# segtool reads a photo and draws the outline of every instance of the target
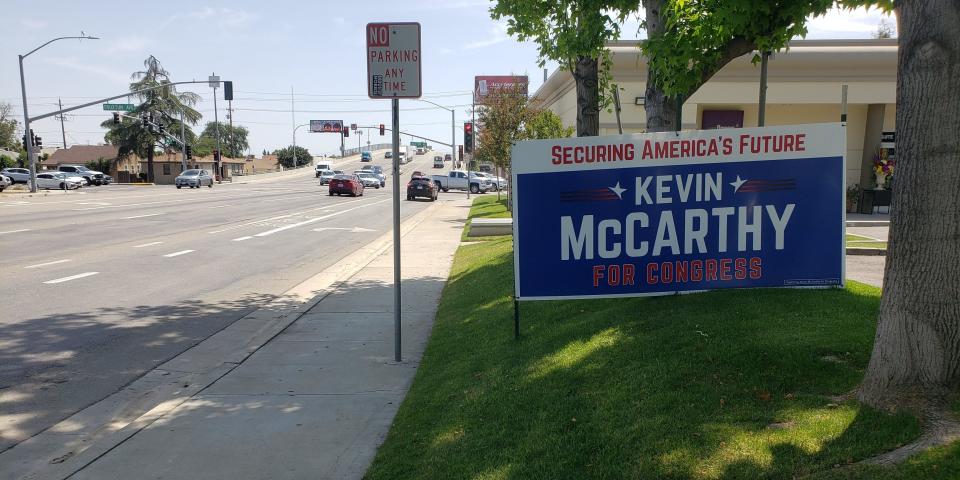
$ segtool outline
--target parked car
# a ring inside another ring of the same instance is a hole
[[[452,161],[453,157],[452,154],[445,154],[444,159],[444,161]]]
[[[372,161],[372,153],[368,151],[364,151],[362,152],[361,153],[361,162],[368,162]]]
[[[363,184],[364,187],[373,187],[377,189],[381,187],[380,179],[370,171],[366,170],[358,170],[353,173],[358,176]]]
[[[328,184],[331,179],[337,174],[332,170],[327,169],[327,170],[318,171],[317,176],[319,180],[320,185],[324,185]]]
[[[424,176],[412,176],[407,185],[407,201],[413,200],[416,198],[427,198],[431,201],[437,200],[439,192],[439,187],[431,178]]]
[[[104,173],[103,179],[103,183],[104,185],[108,185],[115,182],[112,176],[105,174]]]
[[[13,184],[12,180],[10,177],[0,174],[0,192],[1,192],[7,187]]]
[[[13,183],[25,183],[29,182],[30,178],[30,171],[25,168],[12,168],[4,168],[0,173],[10,178]]]
[[[36,175],[38,189],[58,189],[63,190],[76,189],[81,187],[82,181],[74,180],[59,172],[41,172]]]
[[[439,156],[434,156],[433,163],[433,168],[444,168],[444,162],[443,157]]]
[[[471,175],[478,177],[483,178],[489,179],[492,185],[494,190],[498,191],[504,189],[508,188],[508,181],[504,178],[491,173],[479,172],[471,172]]]
[[[360,178],[354,174],[337,174],[329,183],[329,196],[335,195],[347,194],[353,196],[362,196],[364,191],[364,186]]]
[[[468,186],[468,173],[460,170],[452,170],[446,175],[433,175],[432,178],[437,185],[444,192],[451,190],[461,190],[465,191],[469,188],[470,193],[483,193],[489,190],[493,189],[490,179],[486,178],[473,177],[471,173]]]
[[[207,185],[210,189],[213,186],[214,180],[208,171],[201,169],[190,169],[183,172],[175,178],[175,186],[179,189],[185,186],[192,188],[198,188]]]
[[[59,171],[72,174],[83,177],[90,185],[103,185],[103,179],[104,175],[102,172],[89,169],[87,167],[80,165],[60,165],[58,168]]]
[[[89,181],[85,178],[78,175],[79,174],[56,171],[46,172],[48,173],[52,173],[58,176],[59,178],[66,179],[72,182],[77,183],[81,186],[89,185]]]

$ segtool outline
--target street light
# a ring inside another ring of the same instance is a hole
[[[296,131],[300,128],[305,126],[309,126],[309,122],[308,124],[302,124],[295,127],[293,131],[293,167],[291,168],[297,168],[296,145]]]
[[[451,113],[451,161],[452,165],[457,163],[457,154],[455,138],[456,129],[455,110],[425,99],[415,99],[417,100],[428,103],[440,108],[447,110]],[[470,174],[468,168],[468,174],[467,197],[469,200],[470,196],[470,191],[469,187],[470,183]]]
[[[37,192],[36,179],[36,160],[33,153],[33,139],[30,133],[30,122],[29,118],[23,66],[23,59],[49,44],[59,40],[70,39],[83,39],[98,40],[98,37],[83,35],[81,36],[70,36],[54,38],[27,53],[23,55],[18,55],[24,115],[24,130],[26,141],[26,147],[29,161],[30,177],[30,190],[33,194]]]

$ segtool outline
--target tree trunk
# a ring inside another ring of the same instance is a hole
[[[656,86],[656,75],[653,70],[648,68],[648,74],[646,86],[644,107],[646,115],[646,132],[674,131],[679,129],[676,124],[677,106],[676,99],[666,96],[662,89]],[[664,29],[663,21],[660,16],[660,12],[666,0],[644,0],[646,26],[648,39],[662,33]]]
[[[599,136],[599,89],[598,62],[597,58],[587,57],[577,57],[573,74],[576,83],[577,103],[577,136]]]
[[[884,410],[904,408],[925,411],[941,408],[950,395],[956,394],[960,385],[960,133],[960,11],[955,0],[905,0],[898,3],[899,47],[896,126],[896,165],[891,212],[891,224],[882,298],[874,348],[859,394],[860,401]]]
[[[154,162],[153,164],[154,156],[154,149],[152,145],[151,145],[147,152],[147,159],[148,181],[150,183],[154,182]]]

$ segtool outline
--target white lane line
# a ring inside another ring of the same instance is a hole
[[[169,258],[170,258],[191,253],[196,251],[194,250],[183,250],[181,251],[180,251],[164,255],[162,256]]]
[[[393,200],[389,198],[375,202],[374,202],[343,210],[330,214],[304,221],[280,227],[253,235],[259,237],[268,236],[279,232],[309,224],[329,218],[347,213],[357,209],[371,206],[388,201]]]
[[[254,237],[250,236],[242,236],[244,237],[239,237],[232,240],[236,242],[248,240]]]
[[[277,216],[267,218],[229,226],[225,228],[207,232],[210,234],[220,233],[245,227],[275,220],[278,220],[308,213],[319,210],[325,211],[330,209],[330,205],[324,206]],[[358,200],[347,201],[337,205],[344,205],[361,201],[362,199]]]
[[[222,204],[224,205],[219,205],[207,207],[210,209],[213,209],[230,207],[233,205],[229,204]]]
[[[161,215],[165,214],[167,212],[159,212],[161,213],[156,213],[140,215],[124,217],[121,219],[133,219],[149,217]]]
[[[55,284],[69,281],[86,277],[92,276],[97,274],[100,272],[86,272],[79,274],[75,275],[42,282],[42,283],[47,284]]]
[[[0,235],[8,234],[12,233],[16,233],[30,231],[33,229],[19,229],[17,230],[4,231],[0,232]]]
[[[31,269],[38,268],[51,265],[59,264],[69,262],[72,260],[70,259],[63,259],[61,260],[47,262],[39,264],[32,265],[24,267],[26,269]]]
[[[164,243],[161,241],[156,241],[154,242],[146,243],[144,244],[133,246],[133,248],[141,248],[156,245]]]

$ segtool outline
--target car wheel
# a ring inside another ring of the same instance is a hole
[[[180,185],[176,185],[177,190],[178,189],[180,189],[183,187]]]
[[[335,194],[331,191],[329,192],[328,193],[329,196],[333,196]]]
[[[210,188],[214,187],[213,186],[213,182],[212,180],[208,186]]]
[[[479,186],[476,184],[471,184],[469,188],[471,193],[475,194],[479,193]]]

